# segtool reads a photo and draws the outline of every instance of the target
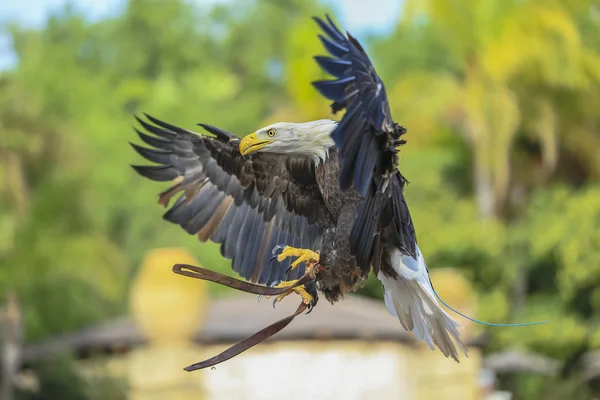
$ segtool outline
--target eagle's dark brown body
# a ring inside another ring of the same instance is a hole
[[[326,269],[320,274],[318,286],[327,299],[332,302],[338,300],[341,295],[355,290],[357,286],[366,280],[369,272],[369,268],[360,268],[357,264],[354,253],[350,247],[350,237],[361,199],[360,195],[353,189],[342,192],[339,186],[340,171],[337,150],[332,146],[327,160],[316,168],[316,178],[319,189],[331,216],[332,224],[324,231],[320,262]]]

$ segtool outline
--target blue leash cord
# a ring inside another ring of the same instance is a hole
[[[428,274],[428,279],[434,293],[437,299],[446,307],[455,313],[461,316],[466,319],[478,324],[495,327],[519,327],[536,325],[540,325],[549,322],[548,320],[542,321],[523,323],[512,323],[514,324],[506,323],[490,323],[472,318],[464,314],[450,306],[442,299],[434,288],[429,276]]]

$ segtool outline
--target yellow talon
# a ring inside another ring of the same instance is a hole
[[[304,286],[298,286],[277,296],[274,303],[280,302],[286,297],[293,292],[294,292],[301,296],[302,299],[305,304],[310,305],[314,301],[314,297],[307,292]],[[294,280],[292,281],[284,281],[274,286],[278,288],[289,287],[295,284],[298,281]],[[264,297],[268,298],[271,296],[266,296]]]
[[[307,249],[300,249],[289,246],[285,246],[282,251],[277,257],[277,261],[281,262],[289,257],[298,257],[291,265],[287,272],[288,272],[297,268],[300,263],[305,263],[305,274],[312,273],[313,269],[320,261],[320,253]],[[315,303],[315,298],[310,294],[303,285],[297,287],[291,288],[280,294],[273,302],[274,307],[277,302],[281,302],[285,297],[294,292],[301,296],[303,302],[309,306],[309,310]],[[276,285],[275,287],[279,288],[292,287],[298,280],[293,280],[291,281],[283,281]],[[268,298],[271,296],[266,296],[264,297]]]
[[[281,253],[278,255],[277,260],[280,262],[289,257],[298,257],[291,265],[290,269],[294,270],[299,264],[304,262],[306,265],[306,270],[308,271],[316,264],[320,261],[320,253],[307,249],[300,249],[286,246]]]

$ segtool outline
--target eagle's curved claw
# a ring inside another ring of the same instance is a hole
[[[270,288],[277,287],[278,284],[282,282],[280,281],[274,281],[267,285],[267,287],[272,287]],[[257,299],[257,302],[260,303],[260,302],[263,297],[270,298],[270,296],[268,295],[259,295]]]
[[[285,277],[287,278],[289,277],[289,273],[294,269],[291,265],[286,271],[285,273]]]
[[[276,255],[272,256],[269,260],[269,267],[272,268],[273,266],[272,267],[273,262],[277,260],[278,256],[279,255]],[[287,273],[286,276],[287,278]]]
[[[286,246],[284,245],[276,245],[272,250],[272,255],[275,256],[278,251],[285,249]],[[276,256],[275,258],[277,258]]]
[[[312,301],[307,305],[307,309],[308,311],[304,314],[306,315],[310,314],[312,311],[314,307],[314,302]]]

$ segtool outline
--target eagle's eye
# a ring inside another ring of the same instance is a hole
[[[267,135],[270,137],[274,137],[276,134],[276,130],[273,128],[272,128],[267,131]]]

